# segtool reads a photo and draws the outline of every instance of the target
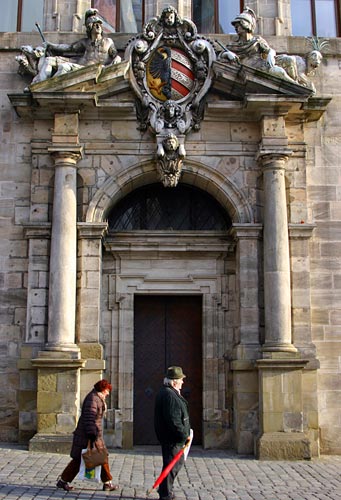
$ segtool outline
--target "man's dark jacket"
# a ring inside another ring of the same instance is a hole
[[[156,397],[155,405],[154,424],[156,435],[160,443],[178,444],[183,445],[190,433],[190,425],[188,405],[187,401],[173,387],[165,385],[161,388]]]

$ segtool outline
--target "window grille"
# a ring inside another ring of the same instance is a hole
[[[197,188],[185,185],[179,185],[175,188],[165,188],[161,185],[157,184],[138,189],[121,200],[110,212],[108,218],[109,232],[120,231],[145,230],[193,230],[197,231],[226,230],[231,226],[231,219],[221,205],[209,194]]]

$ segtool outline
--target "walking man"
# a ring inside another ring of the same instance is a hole
[[[181,395],[181,390],[185,377],[181,367],[177,366],[172,366],[167,369],[167,373],[162,386],[157,395],[155,403],[154,426],[157,437],[161,445],[163,462],[163,470],[166,467],[189,439],[190,433],[190,427],[188,403]],[[173,491],[173,483],[184,462],[183,454],[179,460],[161,483],[158,490],[160,500],[171,500],[175,499]]]

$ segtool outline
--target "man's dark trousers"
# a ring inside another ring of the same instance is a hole
[[[174,466],[167,476],[160,485],[158,490],[159,496],[161,500],[172,500],[173,496],[173,485],[174,481],[184,462],[184,456],[182,455],[178,461]],[[163,469],[168,465],[177,453],[181,450],[182,446],[174,444],[166,443],[161,443],[163,462]]]

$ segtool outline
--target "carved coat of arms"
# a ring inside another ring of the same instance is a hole
[[[212,64],[216,57],[213,45],[209,40],[198,36],[195,24],[190,19],[181,19],[175,8],[169,6],[165,8],[160,16],[153,18],[144,26],[143,33],[130,41],[126,49],[125,58],[130,60],[130,81],[136,95],[136,110],[140,129],[144,130],[149,127],[156,136],[156,152],[158,171],[163,184],[168,187],[176,186],[180,178],[183,161],[185,157],[185,138],[190,130],[199,128],[203,115],[205,97],[210,87],[212,79]]]

